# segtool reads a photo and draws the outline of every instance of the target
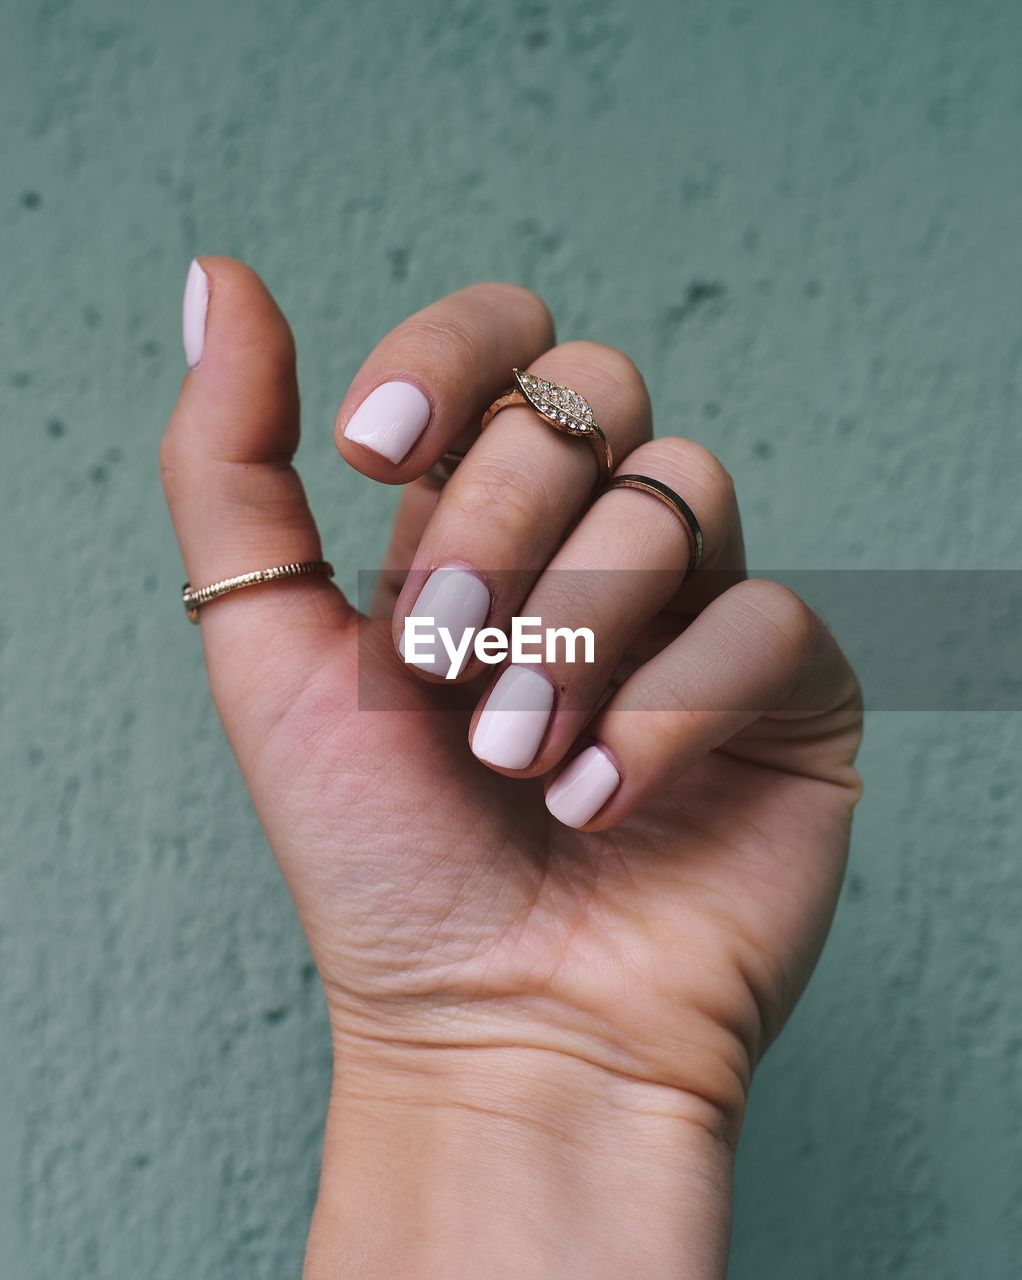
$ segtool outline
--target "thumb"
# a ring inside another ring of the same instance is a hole
[[[299,441],[299,405],[293,340],[288,324],[258,275],[241,263],[228,258],[205,257],[191,264],[185,292],[184,332],[189,367],[160,448],[162,480],[191,586],[196,587],[270,566],[323,559],[320,540],[300,479],[290,463]],[[325,640],[356,617],[340,593],[324,575],[280,579],[229,593],[203,606],[199,615],[207,665],[217,707],[232,738],[249,721],[269,722],[315,668]]]

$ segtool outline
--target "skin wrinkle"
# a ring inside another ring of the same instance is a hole
[[[516,533],[529,528],[535,517],[535,496],[531,481],[519,469],[506,473],[501,467],[498,459],[492,459],[485,455],[476,460],[471,479],[462,479],[452,494],[452,501],[457,502],[458,514],[472,521],[491,517],[495,511],[499,511],[499,523],[502,528]]]
[[[513,985],[511,990],[495,997],[505,1005],[509,1000],[512,1004],[525,998],[531,1006],[535,1004],[535,996],[528,996]],[[466,999],[464,991],[454,999],[457,1005],[465,1004]],[[559,997],[555,1002],[556,1007],[572,1007],[563,1005]],[[492,984],[488,984],[488,989],[492,989]],[[393,1034],[393,1027],[390,1032]]]
[[[415,1105],[445,1110],[459,1110],[478,1115],[505,1120],[515,1125],[528,1127],[546,1136],[578,1145],[580,1134],[573,1130],[545,1123],[531,1110],[512,1110],[492,1104],[473,1103],[464,1099],[444,1097],[429,1099],[417,1099]],[[703,1134],[724,1147],[730,1157],[734,1150],[721,1126],[695,1116],[682,1115],[668,1109],[660,1110],[643,1106],[630,1109],[635,1118],[672,1121],[694,1126]],[[389,1103],[393,1100],[387,1094],[358,1090],[344,1089],[345,1099]],[[612,1072],[623,1081],[648,1087],[648,1082],[633,1078],[622,1072]],[[691,1094],[693,1102],[704,1102]],[[615,1098],[615,1106],[621,1107],[620,1102]],[[584,1142],[586,1136],[583,1130],[582,1136]]]
[[[277,776],[283,784],[290,785],[298,774],[307,774],[309,763],[321,753],[323,744],[342,739],[346,725],[359,713],[353,708],[344,706],[333,693],[333,684],[337,677],[336,672],[329,668],[311,671],[304,681],[296,682],[296,687],[288,696],[279,700],[275,717],[268,725],[262,740],[255,748],[257,763],[272,751],[276,762]],[[334,752],[330,752],[330,782],[336,784]],[[281,768],[281,761],[295,760],[293,775]],[[358,776],[353,762],[347,766],[346,775],[350,780]],[[283,752],[273,741],[274,736],[280,736],[288,746]],[[395,746],[392,756],[399,757],[399,748]]]
[[[857,774],[847,779],[836,779],[823,772],[816,774],[808,774],[802,769],[789,769],[773,762],[763,762],[747,758],[734,745],[720,746],[714,749],[716,753],[751,767],[761,768],[766,772],[799,780],[806,780],[830,786],[845,794],[851,793],[855,803],[862,794],[862,785]],[[740,747],[741,739],[737,738],[733,740]]]
[[[253,735],[254,744],[249,753],[250,758],[244,770],[255,774],[271,751],[279,757],[279,750],[273,746],[276,736],[287,738],[290,734],[290,726],[299,715],[296,708],[303,704],[316,680],[314,672],[302,677],[301,667],[293,668],[293,687],[282,690],[280,686],[286,678],[287,666],[279,667],[271,659],[271,671],[255,684],[262,688],[268,683],[272,685],[276,695],[272,702],[267,701],[259,732]],[[312,736],[326,733],[328,725],[305,718],[306,733]],[[335,718],[330,728],[337,730],[343,727],[349,715],[341,706],[335,704]],[[280,775],[282,782],[292,776],[285,770]],[[217,679],[214,668],[210,684],[215,684]]]
[[[418,1057],[420,1053],[427,1056],[448,1054],[497,1053],[516,1055],[537,1053],[552,1061],[565,1058],[569,1063],[593,1070],[596,1089],[602,1090],[601,1081],[617,1081],[629,1086],[639,1086],[641,1091],[649,1090],[682,1103],[695,1102],[702,1117],[700,1126],[718,1140],[730,1130],[734,1118],[724,1115],[717,1101],[697,1094],[693,1090],[662,1082],[651,1076],[644,1076],[633,1070],[594,1060],[566,1046],[517,1040],[503,1044],[448,1041],[439,1046],[433,1041],[403,1037],[380,1042],[389,1047],[416,1051],[416,1056],[387,1062],[386,1067],[397,1074],[427,1075],[444,1079],[446,1068],[437,1068]],[[344,1094],[352,1087],[342,1073],[340,1088]],[[539,1079],[544,1085],[549,1083],[549,1078],[541,1075]],[[338,1050],[343,1060],[344,1050],[343,1044]]]

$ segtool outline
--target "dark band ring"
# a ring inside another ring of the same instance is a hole
[[[449,450],[443,454],[437,462],[425,472],[422,478],[428,483],[437,488],[442,488],[453,475],[455,471],[465,457],[465,453],[454,450]]]
[[[603,493],[615,488],[629,488],[650,494],[672,510],[680,519],[690,543],[690,561],[685,577],[691,575],[700,565],[703,555],[703,535],[697,518],[687,503],[674,491],[666,485],[652,477],[636,474],[625,474],[613,477],[604,488]]]

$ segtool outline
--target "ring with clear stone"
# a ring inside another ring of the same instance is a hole
[[[512,372],[516,384],[493,402],[483,416],[480,429],[485,429],[495,415],[505,407],[520,406],[532,408],[543,421],[561,433],[587,440],[592,446],[599,470],[599,484],[603,484],[613,470],[613,456],[610,444],[597,422],[587,401],[578,392],[515,368]]]

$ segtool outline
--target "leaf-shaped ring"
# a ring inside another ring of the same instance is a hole
[[[578,393],[569,388],[555,384],[515,368],[512,372],[517,385],[511,388],[495,400],[482,416],[481,429],[485,429],[497,412],[509,406],[523,406],[532,408],[542,420],[558,431],[574,437],[585,438],[592,446],[599,470],[599,484],[605,482],[613,469],[613,457],[610,444],[595,419],[588,402]]]

